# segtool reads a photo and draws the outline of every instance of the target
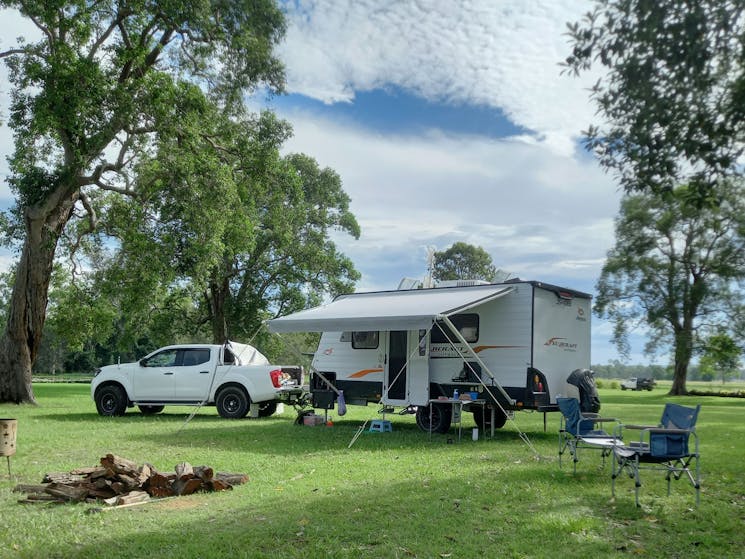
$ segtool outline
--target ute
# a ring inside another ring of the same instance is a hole
[[[98,370],[91,384],[91,395],[101,416],[122,416],[128,408],[137,406],[143,414],[160,413],[166,405],[215,405],[221,417],[235,419],[242,418],[249,414],[253,417],[271,416],[281,402],[294,405],[302,402],[305,396],[303,367],[271,365],[261,353],[250,345],[229,342],[223,345],[197,344],[172,345],[158,349],[137,362],[105,366]]]
[[[632,377],[621,382],[620,386],[622,390],[647,390],[649,391],[653,390],[655,383],[654,379],[650,378],[640,378]]]

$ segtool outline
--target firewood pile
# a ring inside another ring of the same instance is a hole
[[[127,506],[148,501],[152,498],[188,495],[198,492],[208,492],[230,490],[236,485],[248,482],[248,476],[241,474],[215,473],[213,469],[207,466],[194,467],[187,462],[183,462],[176,465],[173,473],[161,473],[148,463],[140,465],[130,460],[112,454],[108,454],[100,459],[100,466],[79,468],[67,473],[47,473],[40,485],[19,484],[14,491],[28,494],[17,502],[24,504],[58,502],[101,502],[113,506]]]

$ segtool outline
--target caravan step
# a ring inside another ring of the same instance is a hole
[[[386,420],[372,420],[369,429],[370,432],[392,432],[392,425],[390,421]]]

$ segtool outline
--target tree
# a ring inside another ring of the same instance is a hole
[[[712,378],[721,378],[723,385],[727,379],[736,375],[740,366],[740,358],[742,350],[729,335],[725,332],[720,331],[710,336],[705,340],[703,348],[703,354],[700,360],[700,368],[703,374],[709,375]]]
[[[98,228],[98,204],[110,198],[100,193],[137,197],[131,177],[137,163],[150,154],[150,143],[162,133],[172,134],[185,116],[199,108],[207,98],[232,112],[240,112],[242,94],[263,83],[276,90],[283,88],[283,68],[272,52],[285,30],[283,14],[271,0],[226,0],[218,3],[198,2],[137,3],[116,0],[101,2],[0,0],[0,7],[16,9],[40,30],[42,38],[34,43],[24,42],[0,53],[9,68],[12,101],[9,124],[14,133],[15,150],[10,162],[10,184],[17,197],[13,227],[21,247],[6,329],[0,342],[0,401],[34,402],[30,370],[38,352],[45,319],[49,284],[58,241],[74,223],[81,223],[80,234]]]
[[[220,343],[227,339],[251,339],[266,318],[319,303],[325,293],[334,294],[351,290],[358,275],[350,260],[338,252],[329,234],[333,230],[359,237],[359,226],[349,210],[349,198],[343,190],[340,177],[332,169],[321,169],[314,159],[298,153],[281,157],[279,149],[292,132],[288,124],[269,112],[232,119],[209,111],[177,139],[162,138],[157,155],[138,171],[139,191],[152,193],[140,203],[125,200],[109,209],[107,234],[115,236],[122,244],[108,264],[127,290],[136,277],[133,296],[141,306],[150,304],[149,292],[182,293],[192,304],[183,314],[192,325],[192,333],[206,324],[213,341]]]
[[[629,352],[627,336],[630,329],[644,321],[653,335],[647,347],[650,351],[666,343],[673,349],[674,373],[670,395],[685,394],[688,367],[696,345],[698,332],[711,330],[730,321],[741,297],[738,291],[745,279],[745,188],[741,182],[729,182],[716,187],[719,197],[718,204],[697,209],[689,204],[690,187],[682,186],[665,195],[646,193],[626,197],[622,202],[620,214],[616,221],[616,244],[609,252],[596,287],[598,292],[594,311],[614,322],[614,340],[623,355]]]
[[[349,196],[343,191],[340,176],[330,168],[320,168],[314,159],[304,154],[291,154],[279,160],[265,197],[253,201],[262,205],[256,225],[254,239],[250,247],[239,250],[226,244],[221,266],[214,269],[205,298],[214,310],[216,296],[225,302],[226,328],[220,332],[221,322],[214,321],[215,315],[211,313],[215,342],[231,336],[251,336],[258,330],[264,319],[320,304],[326,294],[335,295],[351,291],[359,275],[350,260],[338,251],[330,236],[331,229],[358,238],[361,231],[355,217],[349,210]]]
[[[461,242],[456,242],[446,250],[434,253],[434,260],[433,279],[440,281],[463,279],[474,279],[488,281],[494,281],[497,271],[492,262],[492,258],[483,248]]]
[[[745,3],[731,0],[596,0],[594,9],[580,22],[568,24],[573,53],[565,61],[568,71],[578,74],[597,64],[607,72],[590,91],[602,123],[593,125],[586,132],[586,146],[596,154],[604,167],[617,173],[625,191],[672,190],[676,184],[689,184],[699,205],[707,199],[710,189],[726,177],[743,173],[740,161],[745,145],[745,61],[742,55],[742,43],[745,38]]]

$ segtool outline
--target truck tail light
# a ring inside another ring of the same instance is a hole
[[[269,372],[272,383],[275,388],[281,388],[281,382],[283,375],[282,369],[276,369]]]

